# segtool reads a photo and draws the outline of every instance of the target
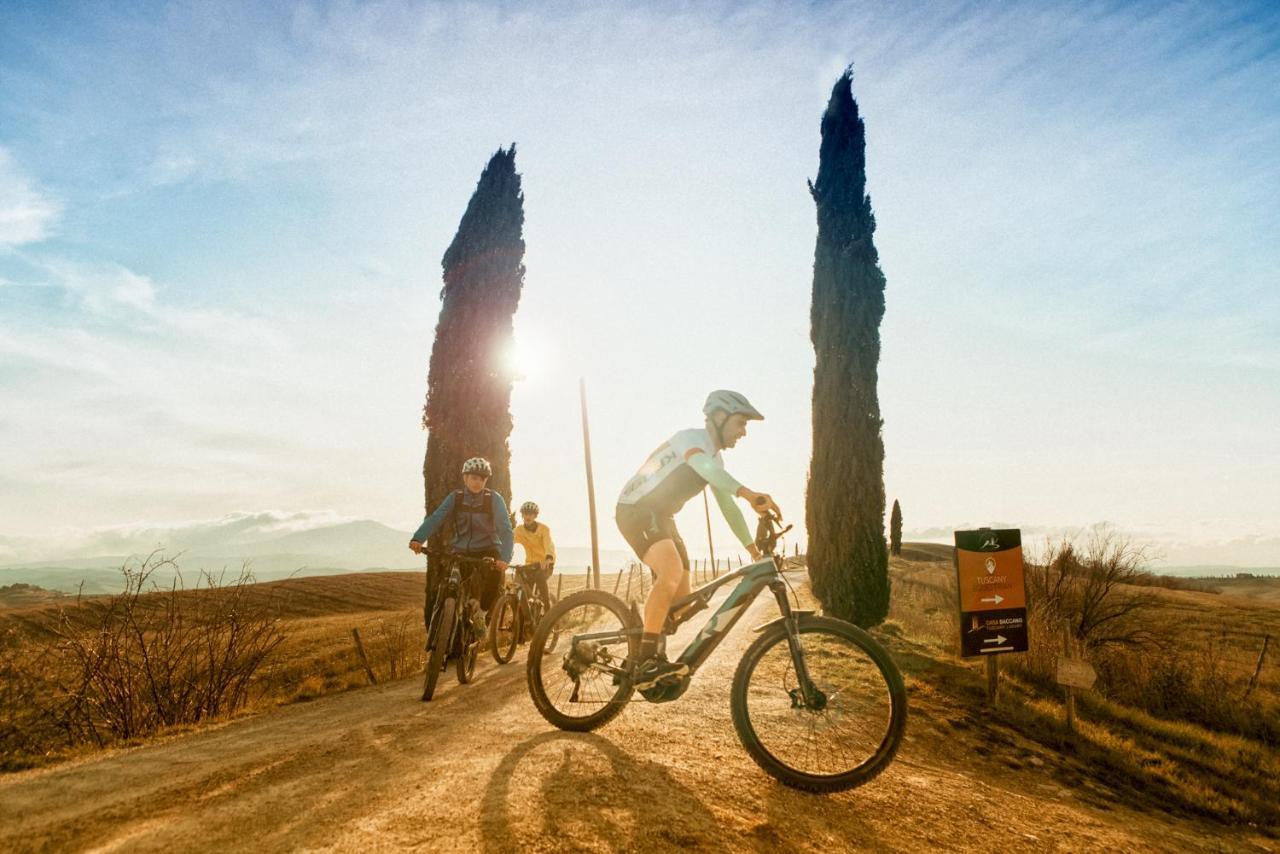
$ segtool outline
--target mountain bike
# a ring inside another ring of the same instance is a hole
[[[709,605],[714,592],[736,582],[728,596],[677,659],[690,667],[686,675],[669,677],[639,692],[648,702],[671,702],[685,693],[695,673],[766,587],[774,596],[781,616],[754,629],[760,636],[744,651],[733,678],[729,699],[735,728],[744,749],[763,770],[786,785],[814,792],[834,792],[862,785],[889,765],[903,737],[908,709],[902,675],[886,650],[866,632],[850,623],[791,607],[782,557],[773,554],[778,538],[791,527],[779,530],[771,517],[762,516],[755,536],[762,558],[704,586],[673,603],[667,616],[663,639]],[[603,726],[619,714],[631,698],[643,623],[638,609],[599,589],[569,595],[551,610],[535,631],[526,669],[533,704],[548,722],[563,730],[588,731]],[[562,655],[544,655],[543,647],[552,636],[566,638]]]
[[[518,646],[531,638],[534,630],[555,600],[552,596],[550,602],[545,602],[536,587],[537,574],[544,571],[541,562],[514,566],[513,582],[508,585],[506,591],[495,603],[491,610],[488,630],[490,647],[494,658],[500,665],[510,661]],[[553,653],[558,641],[558,634],[552,634],[544,646],[544,653]]]
[[[431,701],[440,673],[447,667],[450,660],[455,661],[458,681],[463,684],[469,683],[474,675],[481,639],[475,632],[474,621],[478,607],[473,592],[475,572],[487,569],[492,570],[494,566],[493,558],[471,558],[442,551],[430,550],[429,555],[443,561],[447,574],[437,586],[436,598],[428,626],[426,646],[429,655],[425,672],[422,701]]]

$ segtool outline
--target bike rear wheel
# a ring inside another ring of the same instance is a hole
[[[453,635],[456,601],[452,596],[445,598],[441,605],[434,640],[432,644],[424,676],[423,701],[431,701],[440,674],[446,666],[449,646]]]
[[[528,685],[535,706],[545,719],[562,730],[589,731],[604,725],[623,710],[633,691],[628,666],[638,650],[639,637],[630,612],[620,599],[601,590],[588,590],[567,597],[550,610],[534,631],[527,661]],[[559,641],[564,654],[549,654],[547,644],[555,645]]]
[[[490,613],[490,622],[488,630],[490,648],[495,661],[501,665],[510,661],[516,651],[522,629],[517,613],[517,601],[511,594],[504,594],[496,602]]]
[[[816,792],[832,792],[856,787],[875,777],[890,763],[901,741],[907,718],[907,699],[902,677],[888,652],[864,631],[844,621],[818,616],[802,616],[799,621],[799,640],[804,664],[819,695],[813,704],[803,698],[786,628],[782,622],[771,625],[747,649],[735,673],[731,696],[732,719],[744,748],[764,771],[789,786]]]

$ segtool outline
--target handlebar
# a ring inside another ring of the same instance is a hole
[[[440,549],[423,549],[423,554],[439,559],[457,563],[477,565],[491,565],[495,564],[495,559],[491,557],[474,557],[458,554]]]
[[[794,527],[790,524],[780,530],[776,528],[776,519],[770,514],[760,515],[758,522],[755,543],[762,555],[772,555],[777,542],[782,536]]]

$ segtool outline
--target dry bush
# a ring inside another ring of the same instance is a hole
[[[283,638],[266,599],[247,594],[254,578],[245,570],[228,583],[203,573],[193,590],[184,590],[180,573],[174,561],[155,554],[123,566],[124,590],[118,594],[86,600],[77,597],[74,606],[60,608],[46,640],[29,638],[19,648],[37,664],[24,664],[15,678],[11,660],[7,682],[27,692],[20,702],[28,715],[44,722],[42,746],[69,746],[89,742],[97,745],[147,735],[169,726],[194,723],[233,712],[247,702],[254,676]],[[159,589],[152,580],[157,571],[174,572],[174,580],[167,589]],[[48,726],[60,731],[62,745],[49,745]]]
[[[1193,625],[1164,608],[1148,584],[1151,576],[1139,568],[1147,562],[1145,551],[1107,527],[1099,527],[1082,543],[1065,540],[1049,545],[1026,565],[1030,651],[1010,658],[1011,667],[1044,686],[1054,685],[1057,664],[1068,645],[1073,656],[1087,658],[1099,673],[1095,689],[1107,698],[1171,720],[1191,721],[1218,731],[1237,733],[1275,743],[1280,739],[1280,722],[1269,719],[1261,696],[1243,697],[1241,668],[1234,660],[1239,642],[1224,623],[1214,626]]]
[[[410,612],[395,619],[383,619],[378,622],[377,632],[373,636],[369,653],[372,659],[371,666],[384,670],[391,680],[421,671],[425,664],[423,649],[425,641],[425,631],[418,616]]]
[[[1072,640],[1090,651],[1111,647],[1143,648],[1159,640],[1142,616],[1156,604],[1148,591],[1133,589],[1134,578],[1145,574],[1142,568],[1148,560],[1144,550],[1111,528],[1096,526],[1081,546],[1067,539],[1048,545],[1039,560],[1028,562],[1026,574],[1028,599],[1046,625],[1058,624],[1058,638],[1064,626],[1069,630]]]

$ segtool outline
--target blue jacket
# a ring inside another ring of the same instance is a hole
[[[456,492],[451,492],[431,514],[425,518],[422,524],[414,534],[412,540],[425,543],[452,515],[454,522],[454,534],[451,546],[453,552],[463,554],[475,554],[496,548],[502,561],[509,562],[512,557],[514,545],[510,516],[504,500],[498,492],[492,491],[491,514],[482,507],[483,493],[474,494],[463,488],[461,503],[455,515],[454,510]]]

